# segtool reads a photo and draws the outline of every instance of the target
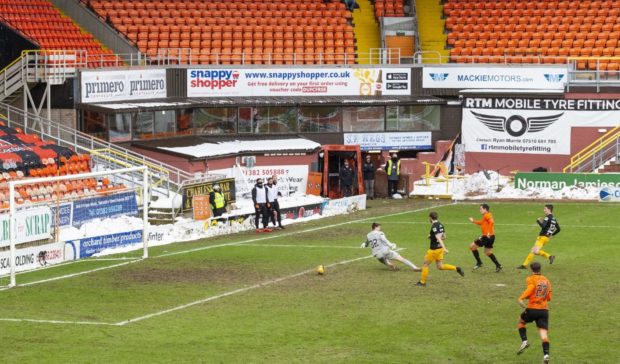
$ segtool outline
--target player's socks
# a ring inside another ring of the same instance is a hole
[[[447,270],[456,271],[457,269],[457,267],[453,265],[447,264],[442,264],[442,266],[441,270]]]
[[[529,253],[527,257],[523,263],[522,266],[523,266],[527,267],[531,262],[534,258],[534,254],[533,253]]]
[[[543,341],[542,346],[544,355],[549,355],[550,344],[548,340],[547,341]]]
[[[538,255],[539,255],[547,259],[549,259],[550,255],[550,254],[542,250],[539,250]]]
[[[420,268],[415,265],[408,260],[403,258],[401,261],[403,263],[414,270],[415,271],[420,271]]]
[[[496,267],[500,267],[501,265],[498,261],[494,254],[492,254],[488,255],[488,256],[496,266]]]
[[[425,284],[429,273],[429,268],[425,266],[421,268],[423,269],[422,270],[419,282],[423,284]]]
[[[478,266],[481,266],[483,264],[480,258],[480,256],[478,250],[472,250],[472,254],[473,254],[476,260]]]
[[[522,341],[527,341],[526,327],[521,327],[517,330],[519,331],[520,338],[521,336]]]

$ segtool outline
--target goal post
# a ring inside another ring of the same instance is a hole
[[[119,169],[57,176],[14,179],[8,181],[8,206],[4,202],[0,234],[5,242],[0,244],[0,252],[3,256],[0,274],[0,287],[8,272],[9,278],[8,287],[15,287],[17,271],[27,271],[54,264],[82,258],[82,246],[78,251],[72,241],[73,257],[66,257],[67,244],[61,232],[68,231],[67,235],[78,244],[91,244],[87,230],[78,228],[90,222],[95,224],[101,219],[119,219],[131,215],[133,234],[126,234],[120,221],[114,226],[97,226],[100,233],[110,231],[110,235],[101,236],[97,242],[106,242],[99,245],[102,249],[111,247],[125,247],[138,254],[131,257],[136,259],[148,257],[148,215],[149,189],[149,171],[146,165]],[[55,246],[53,253],[44,250],[50,246]],[[76,231],[87,234],[75,237]],[[18,249],[26,253],[18,257]],[[38,246],[42,250],[36,258]],[[110,220],[109,225],[114,225],[116,220]],[[120,242],[116,246],[110,242]],[[23,263],[24,258],[28,264]]]

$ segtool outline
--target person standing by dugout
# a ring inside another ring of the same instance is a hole
[[[268,179],[267,187],[268,191],[268,198],[271,204],[271,208],[269,212],[270,218],[274,225],[274,226],[284,230],[281,220],[281,214],[279,205],[278,198],[282,194],[278,191],[277,184],[277,177],[278,176],[274,175]],[[277,219],[277,225],[275,224]]]
[[[389,197],[393,197],[397,192],[397,188],[400,176],[400,172],[401,162],[396,153],[393,153],[391,157],[387,162],[385,168],[387,174],[388,180],[388,193]]]
[[[269,215],[269,211],[268,210],[271,206],[268,195],[268,189],[263,184],[263,178],[258,178],[254,187],[252,190],[252,199],[254,204],[255,210],[255,224],[257,232],[270,231],[272,230],[268,228]],[[263,229],[260,230],[259,221],[262,217]]]
[[[219,184],[215,183],[212,188],[212,190],[209,195],[209,199],[214,218],[215,217],[219,217],[224,213],[226,213],[226,202],[225,197],[223,193]]]
[[[367,154],[364,162],[362,167],[364,183],[365,192],[368,199],[374,199],[374,194],[375,172],[376,168],[372,162],[370,154]]]

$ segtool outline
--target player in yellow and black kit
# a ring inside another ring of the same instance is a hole
[[[539,255],[548,259],[550,264],[554,264],[555,256],[548,253],[542,249],[550,240],[554,236],[560,232],[560,226],[552,213],[553,211],[553,204],[546,204],[544,208],[545,218],[537,218],[537,222],[541,229],[539,235],[530,253],[525,260],[522,265],[518,266],[517,269],[527,269],[527,267],[533,259],[535,255]]]
[[[430,243],[430,247],[427,251],[425,256],[420,279],[415,285],[425,287],[426,285],[426,280],[428,276],[430,263],[435,262],[438,269],[441,270],[450,270],[455,271],[464,277],[464,273],[462,269],[453,265],[447,264],[443,264],[443,259],[444,253],[449,253],[443,241],[446,239],[444,226],[438,221],[438,214],[435,212],[431,212],[429,216],[432,226],[429,235]]]

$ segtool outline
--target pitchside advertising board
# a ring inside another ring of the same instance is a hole
[[[64,262],[64,243],[60,242],[61,243],[53,243],[29,247],[20,249],[16,249],[14,261],[16,272],[24,271],[59,263]],[[0,251],[0,275],[9,274],[11,266],[10,251],[6,250],[4,251]]]
[[[620,189],[620,174],[614,173],[597,174],[593,173],[537,173],[516,173],[515,178],[514,185],[516,189],[530,189],[548,188],[555,190],[561,190],[566,187],[574,186],[581,187],[591,187],[608,188],[610,191],[614,189]]]
[[[341,68],[254,69],[214,69],[204,68],[187,70],[187,97],[256,96],[368,96],[391,95],[411,95],[411,68],[353,68],[343,67]]]
[[[237,198],[249,198],[251,191],[255,184],[257,178],[262,178],[266,184],[266,179],[276,174],[278,179],[277,183],[278,191],[284,196],[288,196],[297,193],[305,194],[308,177],[308,165],[280,165],[278,166],[256,166],[252,167],[242,166],[236,166],[231,168],[216,170],[210,170],[210,173],[225,175],[230,178],[234,178],[236,190]]]
[[[599,192],[599,198],[601,201],[608,202],[620,202],[620,188],[607,187],[603,187]]]
[[[423,71],[423,88],[475,89],[529,89],[552,90],[563,90],[567,77],[567,66],[555,67],[551,66],[539,67],[524,67],[518,66],[504,67],[482,66],[424,66]]]
[[[157,69],[153,70],[99,71],[85,71],[81,73],[80,82],[80,87],[81,103],[87,103],[113,101],[136,100],[163,98],[167,97],[166,74],[166,69]]]
[[[344,145],[359,145],[362,151],[377,150],[420,150],[431,149],[432,141],[432,132],[397,132],[393,133],[344,133]]]
[[[588,127],[614,127],[620,125],[620,100],[586,100],[548,99],[490,98],[465,98],[463,102],[462,127],[462,134],[466,152],[500,153],[571,155],[571,128]]]
[[[18,244],[47,239],[51,238],[52,214],[50,207],[40,207],[17,212],[15,216],[15,229],[14,231],[15,243]],[[9,246],[10,242],[9,227],[9,214],[4,214],[0,216],[0,247],[4,247]]]

